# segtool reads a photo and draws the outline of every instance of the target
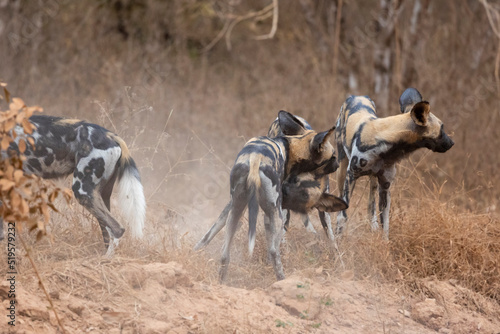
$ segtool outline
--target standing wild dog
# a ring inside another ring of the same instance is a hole
[[[307,130],[297,118],[285,111],[280,111],[278,117],[280,126],[285,136],[275,138],[257,137],[248,141],[238,155],[231,171],[230,180],[231,198],[228,213],[223,212],[221,216],[227,214],[227,218],[226,236],[221,259],[220,280],[224,281],[227,274],[230,257],[230,248],[244,210],[248,205],[249,217],[249,252],[252,253],[255,242],[255,228],[259,207],[264,211],[265,215],[264,221],[268,251],[277,279],[281,281],[284,277],[279,248],[282,235],[283,215],[281,206],[282,200],[282,183],[287,175],[311,171],[331,162],[334,150],[328,139],[333,133],[333,129],[318,134],[312,130]],[[215,224],[194,248],[198,249],[206,245],[217,233],[224,224]]]
[[[76,198],[99,222],[108,256],[112,254],[114,247],[125,230],[110,214],[110,199],[115,181],[118,181],[119,204],[128,222],[133,237],[142,238],[143,232],[146,206],[139,172],[124,141],[115,134],[102,127],[76,119],[70,119],[41,115],[37,115],[28,119],[36,127],[31,135],[24,134],[23,130],[19,127],[14,130],[19,134],[8,149],[19,152],[18,145],[20,137],[32,137],[35,145],[28,144],[25,153],[26,159],[23,168],[26,172],[48,179],[59,178],[73,174],[73,182],[72,189]],[[0,224],[1,228],[3,233],[3,224]],[[110,244],[110,236],[113,240]]]
[[[415,88],[408,88],[402,94],[399,101],[402,114],[379,119],[376,114],[374,101],[365,96],[349,96],[342,107],[336,125],[335,135],[337,143],[340,167],[337,177],[340,194],[348,204],[357,179],[367,174],[370,178],[370,190],[368,211],[371,218],[372,231],[378,229],[377,215],[375,203],[375,192],[379,191],[379,207],[384,236],[388,238],[389,229],[390,187],[394,179],[396,171],[395,164],[409,154],[418,149],[424,147],[436,152],[442,153],[447,151],[455,144],[444,131],[443,122],[430,112],[430,105],[428,101],[423,101],[420,93]],[[346,211],[340,211],[337,217],[337,233],[341,232],[347,220]]]

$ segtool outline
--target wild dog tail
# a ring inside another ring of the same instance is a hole
[[[248,233],[249,245],[248,243],[249,251],[249,255],[252,256],[255,244],[257,218],[259,209],[258,198],[258,190],[261,186],[260,171],[260,165],[262,158],[262,156],[258,154],[254,154],[250,156],[249,163],[249,173],[247,177],[247,186],[249,190],[250,195],[249,196],[248,208],[249,218],[249,229]]]
[[[142,238],[144,226],[146,207],[146,203],[139,172],[127,146],[123,140],[114,134],[113,139],[120,145],[121,151],[121,156],[118,162],[118,174],[117,178],[118,182],[118,198],[120,207],[122,212],[127,219],[127,223],[129,227],[131,234],[134,238]]]

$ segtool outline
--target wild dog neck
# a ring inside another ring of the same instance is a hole
[[[375,145],[382,141],[390,143],[403,142],[410,144],[417,142],[426,134],[426,128],[420,127],[416,125],[408,114],[401,114],[384,118],[376,118],[366,122],[361,131],[361,141],[366,145]]]

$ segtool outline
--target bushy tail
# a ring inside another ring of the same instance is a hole
[[[131,234],[134,238],[143,238],[143,233],[146,209],[146,203],[142,185],[140,179],[140,175],[135,163],[131,156],[129,151],[124,141],[120,138],[116,136],[115,139],[120,146],[122,151],[122,154],[119,161],[118,174],[118,198],[120,207],[130,230]]]
[[[261,184],[260,173],[260,164],[262,157],[261,155],[253,154],[249,160],[249,173],[247,177],[247,185],[250,194],[249,199],[248,207],[249,219],[249,229],[248,233],[249,243],[248,245],[249,249],[249,255],[252,256],[255,244],[256,229],[257,217],[259,209],[258,198],[258,190]]]
[[[249,256],[252,256],[255,245],[256,232],[256,228],[257,218],[259,210],[259,206],[256,193],[257,193],[254,189],[248,204],[249,224],[248,238],[249,240],[248,248],[249,250]]]

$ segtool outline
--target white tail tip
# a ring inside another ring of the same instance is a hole
[[[131,233],[134,238],[143,238],[143,233],[146,209],[146,204],[142,185],[135,175],[134,170],[126,169],[121,179],[118,184],[118,199],[123,213]]]

